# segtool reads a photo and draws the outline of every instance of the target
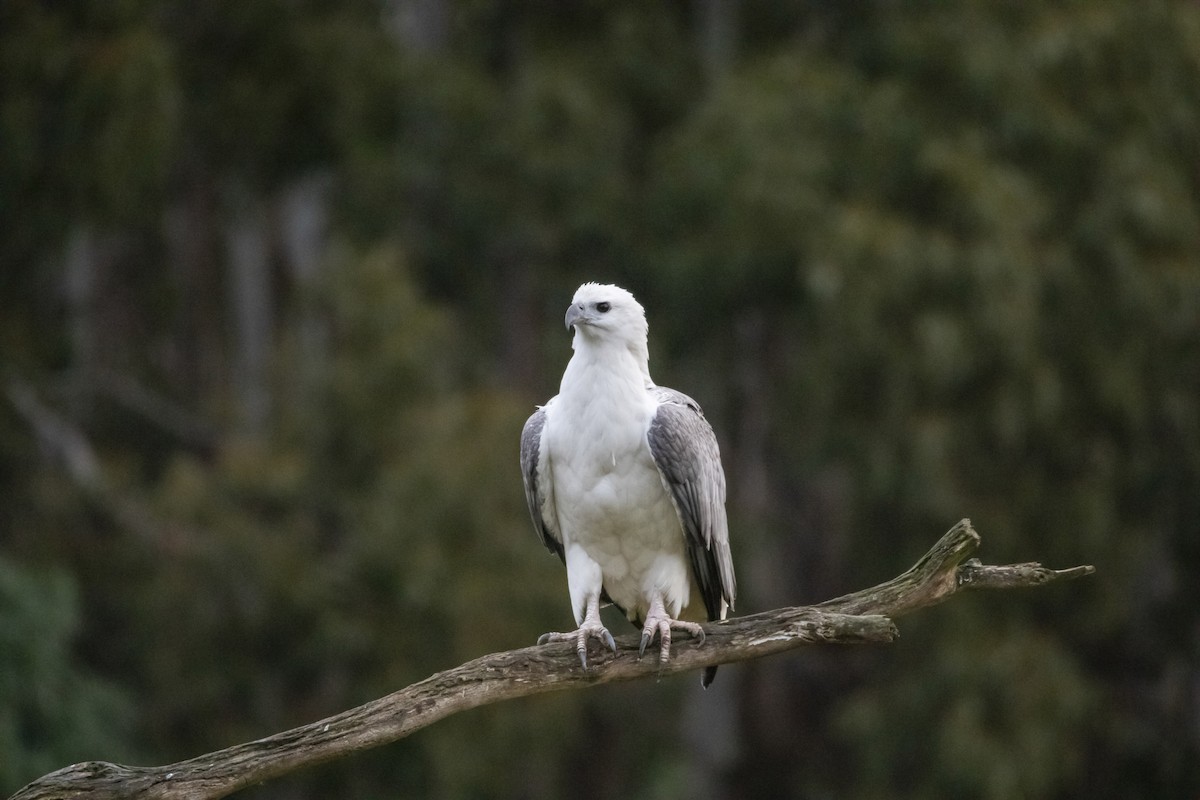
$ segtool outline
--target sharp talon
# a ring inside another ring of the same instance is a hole
[[[551,642],[570,642],[574,645],[582,667],[585,671],[589,669],[587,653],[589,639],[596,638],[603,646],[607,646],[614,654],[616,650],[616,643],[611,633],[604,627],[599,618],[598,598],[593,598],[589,603],[588,612],[576,630],[564,633],[552,632],[541,635],[537,640],[539,645]]]
[[[649,644],[652,638],[649,632],[644,631],[641,638],[639,649],[639,659],[643,656],[646,648]]]
[[[697,644],[700,645],[704,644],[706,638],[706,634],[703,628],[699,627],[696,630],[696,634]]]

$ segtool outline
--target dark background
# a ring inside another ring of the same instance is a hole
[[[552,395],[570,352],[561,316],[581,281],[620,282],[648,308],[654,378],[698,398],[722,441],[741,613],[822,600],[900,573],[961,516],[973,518],[989,563],[1096,564],[1096,577],[1030,592],[968,595],[904,621],[895,646],[805,651],[725,669],[707,693],[695,675],[536,698],[466,713],[400,742],[245,791],[255,798],[1198,798],[1200,791],[1200,10],[1195,3],[497,2],[493,0],[97,0],[0,3],[0,753],[0,795],[74,760],[166,763],[312,721],[488,652],[523,646],[571,621],[562,565],[539,545],[526,514],[517,464],[518,431],[534,404]]]

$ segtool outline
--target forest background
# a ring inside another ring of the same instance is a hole
[[[1027,593],[967,597],[904,621],[901,641],[885,648],[810,650],[724,669],[708,693],[694,676],[547,696],[469,712],[395,744],[247,790],[246,798],[638,798],[1194,798],[1200,795],[1200,8],[1194,3],[499,2],[495,0],[3,0],[0,24],[0,794],[79,759],[162,764],[313,721],[485,653],[522,646],[571,623],[562,565],[538,544],[525,510],[516,458],[520,424],[553,392],[570,351],[562,311],[581,281],[620,282],[648,308],[653,375],[702,402],[723,446],[741,613],[818,601],[898,574],[963,515],[982,532],[987,562],[1095,563],[1094,579]]]

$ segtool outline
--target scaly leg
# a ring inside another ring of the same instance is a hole
[[[654,593],[645,620],[639,650],[639,658],[643,655],[646,648],[657,635],[660,640],[659,662],[666,662],[669,658],[672,628],[687,631],[702,644],[705,638],[704,630],[699,624],[673,618],[666,612],[661,593]]]
[[[616,646],[613,636],[601,622],[600,617],[599,597],[597,595],[589,598],[585,617],[579,628],[572,632],[549,632],[540,636],[537,643],[541,645],[549,642],[572,641],[576,643],[576,650],[584,669],[588,670],[587,651],[587,645],[588,639],[593,637],[597,639],[612,652],[616,653]]]

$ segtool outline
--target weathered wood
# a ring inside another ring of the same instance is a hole
[[[661,664],[651,655],[638,659],[638,635],[619,637],[615,654],[594,646],[589,653],[589,670],[583,670],[570,642],[530,647],[484,656],[338,715],[258,740],[162,767],[135,767],[87,761],[52,772],[18,791],[10,800],[110,799],[209,800],[293,771],[397,740],[457,712],[518,697],[676,673],[776,654],[805,644],[891,642],[898,634],[891,618],[933,605],[962,590],[1027,587],[1093,573],[1091,565],[1056,571],[1034,563],[991,567],[966,558],[978,548],[980,539],[968,520],[961,520],[913,568],[881,585],[808,607],[782,608],[705,626],[705,642],[676,639],[669,662]]]

